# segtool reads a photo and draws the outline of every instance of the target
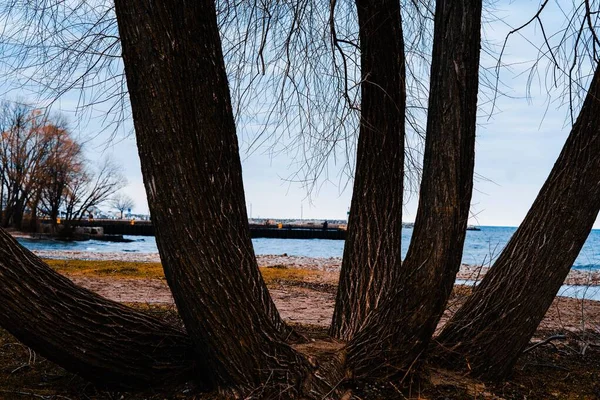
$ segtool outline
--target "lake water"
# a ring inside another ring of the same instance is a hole
[[[262,255],[269,254],[286,254],[296,256],[321,257],[342,257],[344,241],[336,240],[304,239],[273,239],[260,238],[252,240],[256,254]],[[84,251],[153,253],[158,251],[154,237],[142,236],[125,236],[135,241],[128,243],[117,243],[94,241],[74,242],[42,241],[23,239],[18,239],[24,246],[31,250],[69,250]],[[495,259],[517,228],[511,227],[498,227],[482,226],[480,231],[467,231],[463,255],[463,263],[475,265],[488,264],[491,258]],[[574,264],[574,268],[583,269],[600,269],[600,230],[592,230],[579,256]],[[412,229],[403,229],[402,246],[403,256],[405,256],[412,233]]]

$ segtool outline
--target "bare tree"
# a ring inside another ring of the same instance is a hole
[[[126,185],[126,181],[121,172],[121,167],[110,158],[106,158],[98,164],[96,171],[89,171],[85,168],[75,173],[68,183],[65,192],[64,209],[65,207],[65,221],[69,226],[81,220],[91,208],[96,207],[108,200],[113,194],[121,189]]]
[[[598,118],[600,103],[600,78],[598,50],[600,45],[596,31],[599,2],[574,2],[564,29],[554,35],[544,34],[538,57],[530,71],[530,79],[534,79],[545,60],[549,72],[549,90],[559,90],[569,111],[569,117],[575,122],[564,146],[550,174],[524,220],[481,283],[440,334],[441,352],[452,364],[466,366],[472,373],[491,379],[501,379],[508,375],[554,299],[588,236],[600,209],[598,197],[600,169],[596,155],[599,144]],[[510,32],[505,41],[534,23],[544,32],[549,27],[544,21],[544,11],[549,7],[550,1],[544,1],[534,16]],[[575,116],[583,98],[584,99],[576,121]],[[594,75],[588,72],[595,69]]]
[[[119,1],[115,2],[122,43],[125,66],[144,178],[164,270],[182,318],[196,349],[195,354],[210,368],[206,378],[217,387],[242,395],[262,384],[265,396],[275,395],[284,390],[290,395],[320,393],[325,389],[311,372],[309,362],[285,342],[287,333],[259,272],[249,233],[242,181],[240,157],[213,1],[205,0],[190,3],[187,7],[152,1],[152,7],[145,8],[145,0]],[[161,64],[151,63],[155,50],[168,55]],[[177,154],[177,162],[172,162],[172,154]]]
[[[273,0],[242,2],[218,0],[216,5],[233,105],[240,133],[249,152],[265,152],[271,155],[284,153],[292,159],[290,180],[303,184],[310,194],[320,180],[336,181],[342,190],[353,177],[359,120],[361,81],[357,15],[354,1],[317,0],[281,3]],[[0,40],[3,52],[4,75],[11,77],[15,90],[34,90],[43,102],[50,102],[69,94],[78,96],[77,112],[85,122],[94,109],[102,108],[105,127],[116,129],[130,114],[114,8],[111,3],[82,1],[66,2],[45,1],[41,4],[11,0],[0,5],[0,18],[6,21]],[[417,187],[427,100],[427,77],[429,72],[432,16],[432,2],[403,0],[401,4],[412,17],[403,20],[405,51],[411,61],[407,67],[406,158],[408,181],[412,190]]]
[[[72,138],[68,130],[55,125],[48,127],[52,137],[49,151],[49,155],[43,167],[43,179],[44,183],[41,187],[41,211],[50,218],[52,226],[56,228],[57,219],[66,199],[67,189],[74,179],[85,169],[82,151],[82,146]]]
[[[341,289],[333,334],[350,339],[349,346],[323,369],[287,342],[292,331],[282,322],[258,270],[248,229],[233,106],[230,96],[214,1],[205,0],[181,4],[156,0],[117,1],[115,7],[143,174],[164,269],[192,346],[190,357],[197,367],[192,378],[227,395],[240,397],[255,394],[260,387],[258,396],[323,398],[339,395],[340,377],[347,376],[368,380],[403,377],[422,359],[449,294],[460,259],[472,186],[475,116],[480,35],[481,1],[437,1],[435,13],[422,3],[399,9],[395,2],[357,0],[358,40],[346,40],[336,27],[336,2],[328,2],[327,35],[346,82],[352,82],[345,45],[360,52],[361,125],[351,231],[365,223],[367,236],[354,235],[345,254]],[[525,240],[516,239],[515,254],[522,254],[516,266],[534,256],[541,266],[568,241],[556,226],[565,221],[578,235],[567,255],[560,257],[560,269],[538,298],[523,296],[532,283],[511,292],[510,269],[499,269],[504,297],[478,299],[481,288],[475,291],[473,303],[480,309],[465,325],[480,327],[471,332],[481,344],[498,338],[498,331],[485,330],[499,309],[504,313],[508,328],[527,327],[505,347],[491,346],[475,369],[495,378],[505,373],[532,332],[530,328],[555,292],[551,293],[597,214],[596,130],[591,128],[598,107],[596,79],[574,134],[542,193],[542,207],[531,211],[543,221],[525,224]],[[435,21],[424,176],[414,240],[404,265],[399,264],[399,226],[402,200],[405,93],[409,81],[405,47],[400,15],[416,9]],[[16,336],[63,366],[83,369],[89,377],[96,361],[80,353],[77,329],[88,328],[104,317],[104,303],[92,302],[82,315],[75,311],[62,341],[42,340],[32,330],[46,331],[55,314],[30,326],[34,312],[22,312],[28,301],[0,303],[0,325],[11,326]],[[135,365],[141,353],[165,335],[153,335],[139,345],[128,339],[137,332],[131,325],[142,319],[154,334],[157,325],[123,307],[122,321],[101,337],[113,347],[94,347],[100,360],[117,360],[102,363],[103,378],[119,386],[137,386],[154,378],[163,361],[180,378],[181,364],[172,361],[182,342],[159,352],[166,358],[142,363],[142,369],[119,378],[124,365]],[[274,2],[254,2],[225,8],[233,13],[261,11],[263,39],[269,37],[272,11],[286,11],[295,34],[286,36],[289,41],[304,34],[299,13],[312,9]],[[32,266],[46,268],[1,233],[0,272],[12,273],[7,265],[21,265],[30,278]],[[59,293],[62,282],[56,279],[7,281],[19,293]],[[64,298],[54,299],[52,311],[64,307],[79,311],[73,304],[93,299],[88,294],[66,289]],[[353,107],[352,89],[343,85],[339,93],[346,105]],[[299,85],[294,93],[301,94],[308,81],[282,80]],[[578,195],[590,201],[582,210],[575,210]],[[112,348],[127,344],[130,351],[114,355]],[[75,348],[73,358],[60,357],[64,348]],[[257,64],[266,75],[262,52],[258,52]],[[559,196],[564,187],[573,190],[563,201]],[[85,195],[74,209],[85,210]],[[359,277],[357,290],[353,286],[352,272]],[[364,261],[368,266],[363,273],[356,270]],[[518,298],[518,305],[507,300],[510,294]],[[548,234],[550,246],[538,240]],[[487,308],[494,303],[511,309]],[[589,16],[597,14],[586,1]],[[338,143],[340,137],[333,135],[330,143]],[[176,339],[188,340],[169,330]],[[378,196],[369,196],[370,185]],[[79,12],[92,3],[83,2]]]
[[[1,133],[2,137],[2,142],[0,158],[2,164],[4,193],[6,197],[5,209],[2,222],[3,226],[13,225],[20,230],[24,213],[26,208],[32,200],[36,203],[38,194],[43,180],[43,166],[48,156],[51,139],[51,135],[48,134],[48,120],[42,112],[24,104],[13,103],[5,105],[2,110],[7,113],[0,118],[4,119],[4,129]]]
[[[111,207],[115,209],[120,212],[120,218],[123,219],[123,215],[124,211],[133,208],[135,204],[133,199],[127,195],[120,193],[115,194],[110,200]]]

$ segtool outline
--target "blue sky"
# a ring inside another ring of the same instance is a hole
[[[567,108],[559,107],[561,100],[556,94],[549,100],[544,83],[534,80],[531,86],[531,97],[527,98],[527,64],[518,64],[502,70],[503,91],[511,96],[498,97],[494,115],[489,119],[490,104],[483,104],[479,121],[476,150],[476,178],[472,204],[471,224],[515,226],[521,222],[547,176],[568,134]],[[303,218],[328,219],[344,219],[350,203],[352,183],[348,184],[345,190],[338,185],[337,172],[339,166],[331,165],[331,181],[319,183],[318,190],[309,197],[305,188],[297,183],[291,183],[285,179],[292,174],[289,157],[282,155],[272,157],[259,150],[249,155],[247,138],[242,136],[240,140],[247,205],[253,217],[292,218]],[[124,191],[136,201],[135,212],[144,213],[148,211],[134,136],[125,134],[131,129],[131,122],[127,121],[115,141],[107,145],[107,134],[100,134],[86,145],[87,155],[94,160],[106,154],[121,162],[129,183]],[[496,14],[502,16],[504,20],[485,24],[485,38],[499,46],[510,29],[527,21],[534,14],[540,2],[495,2]],[[514,35],[508,44],[504,57],[505,64],[521,63],[535,59],[537,52],[522,36]],[[90,137],[101,130],[98,117],[76,127],[82,136]],[[560,11],[556,7],[545,12],[545,20],[557,30],[562,23]],[[54,110],[68,112],[76,101],[73,93],[56,103]],[[404,221],[413,221],[416,213],[416,196],[406,202]],[[522,32],[528,40],[539,43],[541,39],[539,29],[529,28]],[[484,55],[481,61],[483,68],[495,67],[496,60]]]

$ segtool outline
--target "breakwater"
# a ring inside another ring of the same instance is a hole
[[[294,239],[318,239],[345,240],[346,236],[346,231],[344,226],[337,225],[325,226],[322,224],[249,224],[251,236],[253,238]],[[85,227],[102,227],[105,235],[155,236],[155,231],[151,221],[140,221],[136,220],[132,221],[122,220],[93,220],[91,221],[81,221],[80,226]]]

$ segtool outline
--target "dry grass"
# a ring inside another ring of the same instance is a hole
[[[128,262],[116,261],[99,261],[77,260],[60,260],[46,259],[45,262],[52,268],[62,274],[72,276],[99,277],[109,277],[115,279],[121,278],[158,279],[165,279],[161,263]]]
[[[160,263],[109,261],[67,260],[63,260],[45,259],[44,261],[52,268],[59,273],[70,276],[87,277],[98,277],[96,278],[109,277],[112,279],[165,279],[164,272]],[[275,265],[277,266],[259,267],[266,284],[307,282],[318,281],[325,273],[313,270],[292,269],[282,265]]]

